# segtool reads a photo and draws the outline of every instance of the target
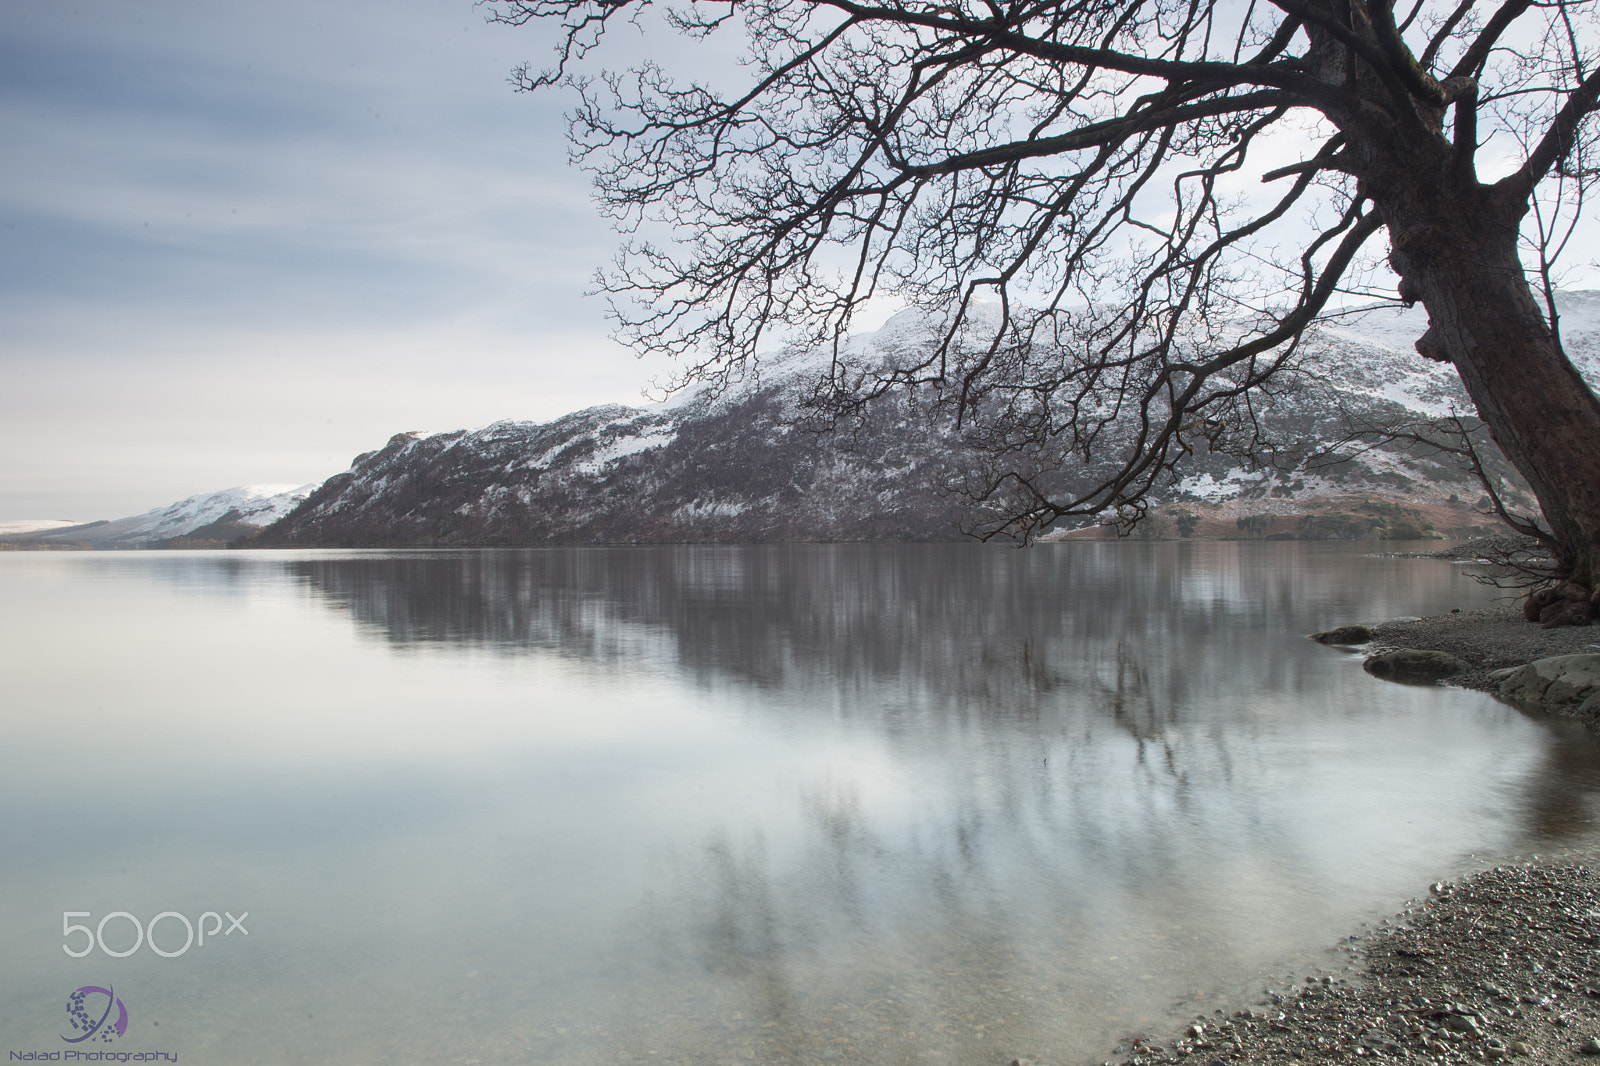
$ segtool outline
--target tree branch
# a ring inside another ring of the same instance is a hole
[[[1393,12],[1387,3],[1379,0],[1364,5],[1378,45],[1390,67],[1412,94],[1435,106],[1442,106],[1446,101],[1438,83],[1426,75],[1408,50],[1393,19]]]
[[[981,36],[1015,53],[1061,63],[1158,78],[1174,83],[1200,80],[1221,88],[1243,85],[1258,85],[1293,91],[1305,99],[1333,103],[1338,96],[1320,82],[1297,72],[1294,66],[1277,63],[1233,63],[1213,61],[1188,61],[1156,59],[1108,49],[1066,44],[1031,37],[1010,28],[1003,20],[978,20],[854,3],[850,0],[818,0],[865,21],[876,21],[938,29],[964,36]]]
[[[1057,155],[1122,141],[1135,134],[1173,128],[1196,119],[1268,109],[1282,105],[1290,99],[1290,95],[1273,89],[1163,109],[1155,109],[1084,126],[1066,134],[996,146],[952,157],[941,162],[906,167],[904,172],[919,177],[928,177],[987,167],[1028,158]]]
[[[1495,45],[1508,28],[1533,5],[1534,0],[1506,0],[1489,20],[1472,44],[1460,58],[1450,72],[1449,77],[1477,77],[1481,71]]]
[[[1440,50],[1449,39],[1455,28],[1468,13],[1476,6],[1477,0],[1460,0],[1457,6],[1435,32],[1418,60],[1419,67],[1424,70],[1430,70]],[[1424,0],[1418,0],[1417,8],[1412,13],[1413,18],[1421,8]]]
[[[1600,104],[1600,68],[1593,72],[1571,93],[1522,167],[1495,184],[1496,194],[1513,202],[1525,200],[1553,166],[1566,159],[1575,145],[1579,126]]]

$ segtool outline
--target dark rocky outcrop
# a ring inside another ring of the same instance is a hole
[[[1536,590],[1524,599],[1523,614],[1526,620],[1539,623],[1547,628],[1591,625],[1600,613],[1600,590],[1592,590],[1586,586],[1571,581],[1562,581],[1552,586]]]

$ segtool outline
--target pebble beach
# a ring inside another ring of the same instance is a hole
[[[1107,1061],[1135,1066],[1179,1062],[1266,1064],[1341,1062],[1475,1063],[1503,1061],[1546,1064],[1600,1061],[1600,877],[1590,865],[1568,862],[1496,867],[1456,883],[1430,886],[1429,894],[1374,931],[1349,938],[1353,966],[1341,974],[1305,978],[1298,986],[1270,994],[1264,1003],[1233,1012],[1199,1017],[1184,1031],[1162,1042],[1138,1040]]]

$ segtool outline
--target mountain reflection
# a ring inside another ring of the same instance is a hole
[[[1349,576],[1336,566],[1306,566],[1293,544],[1271,552],[1249,544],[1071,544],[1020,551],[966,545],[713,547],[476,552],[297,559],[287,566],[326,601],[346,609],[359,624],[396,645],[452,644],[494,649],[507,655],[535,647],[599,663],[658,667],[707,684],[731,680],[775,691],[831,689],[846,697],[855,686],[897,686],[907,702],[888,710],[887,728],[929,708],[962,708],[1021,721],[1060,688],[1094,686],[1127,693],[1135,669],[1144,710],[1126,709],[1130,726],[1159,731],[1161,719],[1182,713],[1191,692],[1239,682],[1293,690],[1307,666],[1304,656],[1285,655],[1273,644],[1305,632],[1313,610],[1338,599]],[[1441,589],[1436,573],[1399,559],[1348,613],[1360,617],[1442,609],[1461,604],[1459,581]]]
[[[1292,715],[1334,722],[1376,718],[1429,695],[1374,682],[1351,668],[1342,651],[1308,644],[1303,634],[1324,626],[1485,605],[1494,594],[1445,564],[1371,557],[1353,545],[1178,542],[1050,544],[1026,551],[973,545],[700,546],[383,554],[295,558],[284,565],[324,603],[347,612],[364,631],[401,649],[429,645],[472,647],[514,657],[536,648],[605,669],[653,670],[708,689],[744,686],[762,695],[748,704],[754,713],[800,721],[818,717],[867,728],[903,752],[961,749],[1011,790],[1063,779],[1042,770],[1102,756],[1096,738],[1116,734],[1135,745],[1127,771],[1183,807],[1228,789],[1235,776],[1267,773],[1259,735]],[[1592,738],[1549,724],[1539,772],[1520,785],[1522,820],[1530,837],[1554,842],[1590,832],[1598,755]],[[1061,795],[1034,795],[1026,804],[1037,813],[1058,809]]]

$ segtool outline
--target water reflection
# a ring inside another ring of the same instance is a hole
[[[1522,835],[1542,846],[1592,841],[1597,824],[1596,805],[1600,795],[1600,773],[1597,769],[1596,738],[1573,722],[1541,722],[1549,740],[1541,746],[1539,764],[1522,780],[1515,808],[1520,818]]]
[[[254,953],[180,969],[120,959],[117,979],[170,997],[172,1025],[229,1062],[338,1057],[342,1061],[914,1063],[1099,1059],[1126,1033],[1230,1000],[1269,973],[1318,964],[1339,936],[1478,856],[1587,844],[1595,833],[1596,747],[1586,736],[1533,722],[1477,693],[1386,685],[1302,634],[1338,623],[1479,606],[1489,594],[1444,564],[1367,558],[1343,545],[1083,544],[1021,552],[964,546],[824,546],[434,553],[148,555],[0,562],[7,679],[21,706],[64,706],[96,723],[59,751],[37,714],[1,716],[0,799],[27,816],[10,823],[0,919],[22,945],[17,990],[67,964],[34,927],[67,897],[95,907],[164,908],[175,893],[248,893],[270,923]],[[92,614],[106,626],[95,669],[63,671],[65,636]],[[128,753],[172,750],[206,750],[161,776],[131,770]],[[240,1044],[259,1009],[280,1020],[267,1043]],[[89,828],[93,862],[61,839],[70,826]],[[67,766],[76,775],[71,793],[33,788]],[[94,701],[116,690],[120,714],[93,719]]]
[[[708,547],[390,555],[297,559],[286,568],[374,633],[399,647],[441,643],[491,648],[507,654],[540,647],[594,662],[643,661],[708,684],[730,678],[776,691],[895,682],[917,697],[918,710],[957,701],[1012,716],[1087,673],[1113,680],[1121,663],[1139,663],[1168,708],[1183,706],[1189,688],[1205,689],[1222,674],[1236,675],[1241,654],[1270,687],[1292,686],[1308,660],[1264,647],[1262,633],[1297,637],[1324,619],[1426,612],[1483,601],[1489,594],[1444,564],[1365,558],[1342,545],[1180,543],[1048,546],[1025,552],[959,545]],[[1365,587],[1350,588],[1354,564]]]

